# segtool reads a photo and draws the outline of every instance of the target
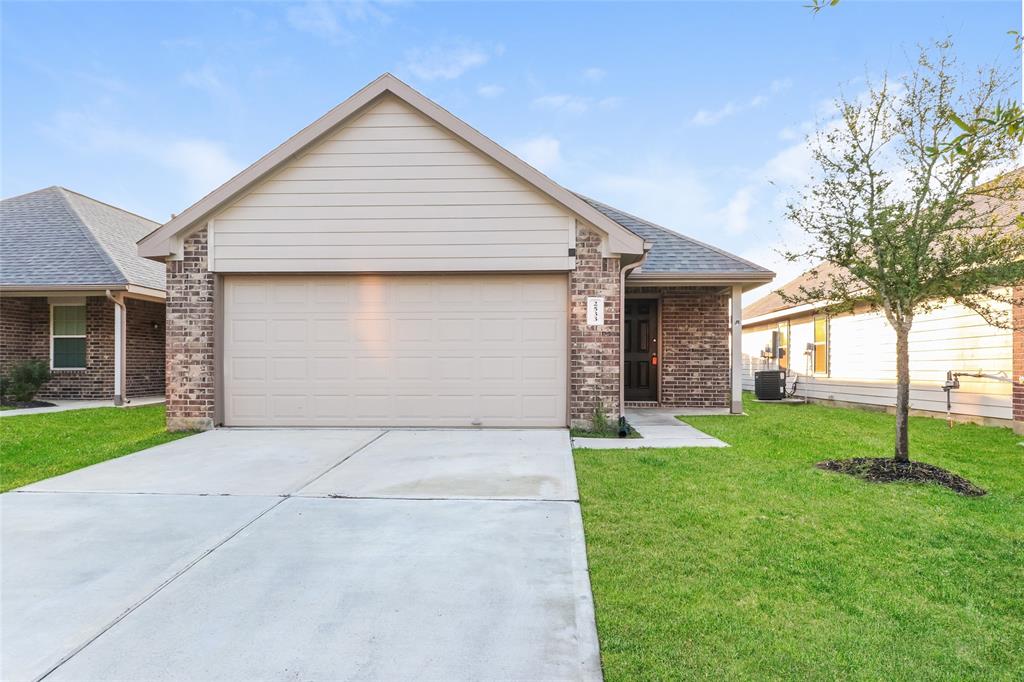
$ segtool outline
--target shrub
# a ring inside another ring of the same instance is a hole
[[[600,404],[593,410],[592,425],[592,430],[596,433],[603,433],[609,430],[609,425],[604,406]]]
[[[11,367],[7,376],[0,383],[0,392],[5,398],[9,396],[14,402],[31,402],[43,384],[50,380],[51,374],[46,362],[39,360],[27,360],[19,363]]]

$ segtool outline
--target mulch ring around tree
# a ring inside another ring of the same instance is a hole
[[[0,402],[0,406],[10,409],[23,409],[28,408],[51,407],[56,406],[52,403],[43,401],[33,400],[31,401],[4,401]]]
[[[841,460],[829,460],[817,463],[816,468],[846,474],[870,482],[878,483],[901,482],[924,483],[934,483],[948,488],[959,494],[966,496],[986,496],[987,491],[977,486],[967,479],[939,467],[919,462],[900,463],[890,458],[852,458]]]

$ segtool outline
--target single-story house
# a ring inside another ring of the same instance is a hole
[[[167,263],[168,427],[174,429],[231,426],[441,426],[556,427],[588,425],[598,409],[614,420],[627,403],[740,410],[740,297],[743,291],[771,280],[773,273],[743,259],[569,191],[396,78],[386,73],[139,242],[140,255]]]
[[[795,388],[795,396],[832,404],[895,409],[895,333],[882,312],[861,308],[851,313],[828,315],[823,304],[792,304],[779,291],[792,298],[800,294],[800,287],[812,288],[826,277],[830,267],[822,264],[743,308],[744,389],[753,390],[756,370],[786,369],[788,378],[787,389]],[[943,388],[949,371],[958,373],[959,387],[950,392],[950,413],[956,420],[1010,426],[1024,433],[1024,329],[1013,330],[993,327],[977,313],[950,300],[937,309],[916,316],[910,335],[911,413],[946,417],[947,396]],[[1024,326],[1024,310],[1014,310],[1015,326]]]
[[[0,373],[6,373],[12,365],[28,360],[43,360],[50,365],[52,377],[37,396],[41,399],[70,399],[111,400],[117,405],[132,397],[163,394],[164,386],[164,267],[138,255],[136,241],[158,227],[158,223],[61,187],[51,187],[0,201]]]

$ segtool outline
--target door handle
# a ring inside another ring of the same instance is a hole
[[[652,354],[651,359],[651,365],[653,366],[657,366],[658,362],[658,358],[657,354]]]

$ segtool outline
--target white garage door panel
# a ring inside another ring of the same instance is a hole
[[[485,426],[565,426],[567,283],[566,275],[370,276],[305,275],[301,276],[225,276],[225,424],[239,426],[469,426],[477,422]]]

